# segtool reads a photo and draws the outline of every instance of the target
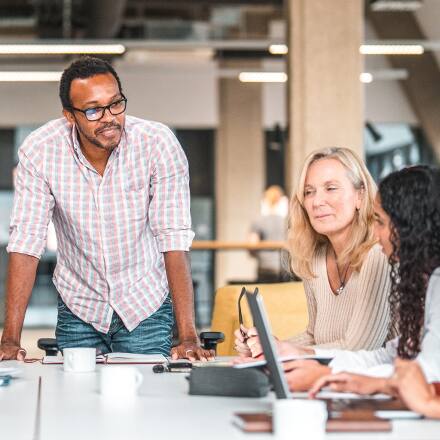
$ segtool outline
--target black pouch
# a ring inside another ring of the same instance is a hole
[[[271,387],[268,377],[261,370],[254,368],[239,369],[231,367],[208,366],[202,367],[193,367],[189,379],[189,395],[196,395],[224,396],[239,397],[263,397],[267,395]]]

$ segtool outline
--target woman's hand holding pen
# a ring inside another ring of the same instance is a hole
[[[249,358],[250,357],[255,358],[262,354],[262,349],[259,340],[257,331],[255,327],[247,328],[242,325],[239,326],[241,327],[234,332],[235,340],[235,349],[240,356]]]

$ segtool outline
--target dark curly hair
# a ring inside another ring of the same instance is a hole
[[[389,216],[391,233],[390,238],[393,250],[389,260],[391,267],[391,290],[389,298],[391,313],[390,326],[397,326],[400,337],[398,345],[398,356],[405,358],[414,358],[420,351],[421,336],[424,318],[425,296],[429,278],[435,268],[440,266],[440,170],[424,166],[413,166],[390,174],[379,184],[379,193],[382,207]]]
[[[72,81],[78,78],[85,79],[100,74],[105,74],[109,73],[112,74],[118,83],[119,91],[122,92],[122,86],[119,77],[113,67],[109,63],[102,59],[88,56],[83,56],[72,63],[64,70],[60,80],[59,94],[63,108],[66,109],[70,109],[72,105],[70,99],[70,90]]]

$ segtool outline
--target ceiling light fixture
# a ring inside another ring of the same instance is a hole
[[[110,54],[119,55],[124,53],[126,49],[124,45],[120,44],[0,44],[0,55],[49,55],[56,54],[54,55],[67,54]]]
[[[62,72],[58,71],[0,71],[0,82],[57,82],[61,79]]]
[[[371,9],[374,11],[415,11],[419,9],[422,5],[422,1],[418,0],[377,0],[371,3]]]
[[[274,55],[284,55],[288,53],[288,49],[287,45],[283,44],[271,44],[269,47],[269,52]]]
[[[360,81],[363,83],[371,83],[373,80],[373,76],[372,74],[367,72],[364,72],[360,74]]]
[[[361,54],[368,55],[420,55],[424,53],[424,47],[420,44],[362,44],[359,50]]]
[[[382,69],[380,70],[375,70],[368,72],[364,72],[360,74],[360,81],[364,83],[371,83],[374,79],[374,81],[379,80],[406,80],[409,76],[409,72],[405,69]]]
[[[283,83],[287,81],[287,74],[283,72],[241,72],[239,75],[239,80],[242,82],[264,82]]]

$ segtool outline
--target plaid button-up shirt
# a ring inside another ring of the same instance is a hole
[[[16,189],[10,229],[9,251],[40,257],[45,247],[48,222],[53,219],[58,242],[57,261],[53,281],[63,300],[72,312],[99,331],[107,334],[114,311],[120,316],[128,330],[132,330],[160,307],[169,291],[162,252],[174,250],[188,251],[194,236],[191,228],[188,165],[183,150],[172,132],[162,124],[127,116],[121,142],[110,156],[103,177],[92,167],[81,151],[75,129],[68,125],[64,118],[51,121],[32,133],[19,149],[19,162],[16,178]]]

